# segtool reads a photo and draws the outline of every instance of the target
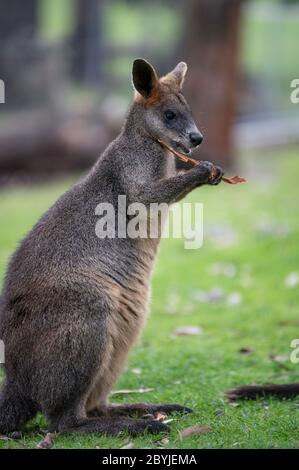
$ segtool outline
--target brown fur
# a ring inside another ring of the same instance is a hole
[[[63,195],[47,212],[24,239],[10,261],[1,298],[0,338],[4,340],[6,356],[5,370],[6,380],[0,393],[0,434],[19,429],[40,410],[49,421],[51,431],[95,432],[116,435],[125,430],[136,436],[145,431],[156,432],[167,431],[169,426],[152,419],[131,419],[130,415],[152,413],[160,410],[169,413],[173,411],[185,412],[191,409],[175,404],[141,404],[114,406],[108,402],[110,392],[125,365],[129,351],[136,341],[147,318],[151,276],[159,244],[160,238],[131,239],[127,238],[97,238],[95,231],[97,221],[95,209],[100,202],[110,203],[116,210],[115,215],[109,215],[111,222],[118,219],[118,195],[126,195],[128,203],[139,202],[148,208],[151,203],[173,203],[192,190],[204,184],[218,184],[223,174],[220,168],[212,177],[213,164],[204,162],[182,175],[176,174],[174,162],[156,140],[161,137],[174,147],[188,149],[198,144],[200,135],[193,121],[190,110],[180,91],[186,71],[186,65],[182,62],[169,74],[159,81],[153,67],[144,60],[137,59],[133,65],[133,83],[140,96],[134,101],[122,131],[100,157],[87,176]],[[176,118],[170,121],[164,112],[168,109],[174,109]]]

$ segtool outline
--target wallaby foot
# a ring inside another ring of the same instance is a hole
[[[95,433],[105,434],[109,435],[116,436],[123,432],[128,433],[133,436],[136,436],[148,432],[154,434],[171,431],[167,425],[155,420],[147,419],[133,419],[125,417],[119,417],[119,418],[107,416],[103,416],[98,418],[88,418],[74,419],[73,423],[68,420],[65,424],[62,420],[55,431],[64,432]]]
[[[140,403],[135,404],[116,405],[109,405],[103,409],[99,408],[93,410],[88,413],[89,416],[100,416],[107,415],[116,417],[119,416],[141,416],[149,414],[149,415],[153,415],[156,413],[161,412],[166,414],[170,414],[175,412],[180,413],[191,413],[194,411],[187,407],[176,404],[162,404]]]
[[[36,407],[30,401],[25,399],[17,393],[12,385],[6,385],[0,393],[0,434],[5,434],[11,433],[15,431],[19,431],[25,423],[34,417],[37,411]]]

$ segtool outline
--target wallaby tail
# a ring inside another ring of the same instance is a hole
[[[228,391],[224,394],[231,400],[244,399],[255,399],[258,397],[268,396],[272,396],[280,398],[289,398],[296,397],[299,393],[299,383],[290,384],[278,385],[274,384],[268,385],[246,385],[235,388]]]

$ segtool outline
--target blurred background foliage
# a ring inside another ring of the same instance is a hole
[[[276,0],[25,0],[0,0],[0,79],[5,81],[6,103],[0,105],[0,276],[3,280],[8,259],[20,240],[42,214],[95,160],[119,130],[132,95],[131,74],[132,59],[141,56],[152,62],[161,75],[184,59],[189,68],[184,91],[205,138],[197,156],[238,170],[249,182],[245,185],[202,188],[188,196],[189,202],[204,202],[204,247],[197,251],[184,250],[182,240],[164,240],[153,282],[152,315],[142,340],[131,356],[129,369],[121,379],[120,388],[154,387],[145,400],[182,402],[194,408],[196,414],[173,421],[168,447],[298,447],[298,403],[273,400],[247,403],[235,408],[224,402],[223,391],[241,383],[298,381],[298,366],[289,361],[291,339],[298,337],[299,265],[298,170],[299,106],[290,102],[291,81],[299,77],[299,2]],[[124,440],[99,436],[66,436],[57,439],[56,447],[121,447]],[[39,428],[47,425],[39,416],[20,441],[0,441],[0,447],[34,447],[41,438]],[[211,425],[213,432],[181,442],[176,430],[197,423]],[[192,324],[204,330],[200,336],[173,338],[173,329]],[[133,441],[136,447],[156,447],[157,443],[146,435]],[[141,369],[137,376],[132,367]]]
[[[271,0],[138,0],[29,0],[25,2],[0,0],[0,77],[6,85],[6,103],[0,107],[0,183],[6,184],[22,178],[28,180],[46,178],[83,169],[89,166],[119,130],[127,106],[132,96],[130,77],[132,59],[142,56],[152,62],[160,74],[164,74],[180,60],[187,60],[189,68],[185,92],[205,137],[204,143],[197,157],[210,159],[225,166],[237,165],[238,150],[244,148],[260,148],[296,143],[298,139],[299,107],[290,102],[290,83],[299,71],[298,37],[299,25],[299,3],[295,1]]]

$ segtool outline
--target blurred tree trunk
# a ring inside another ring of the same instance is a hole
[[[242,0],[187,0],[184,4],[186,15],[184,50],[183,58],[188,63],[189,67],[185,93],[192,107],[195,119],[204,134],[204,141],[199,151],[198,158],[208,158],[226,167],[232,164],[232,158],[233,152],[231,131],[235,113],[237,83],[239,63],[239,30],[241,6]]]
[[[37,28],[38,16],[38,0],[28,0],[24,1],[14,0],[0,0],[0,43],[1,47],[0,62],[0,78],[5,81],[6,89],[6,107],[17,105],[23,98],[25,93],[16,83],[21,71],[18,67],[18,60],[16,52],[16,43],[24,45],[24,42],[34,39]]]
[[[36,31],[38,11],[38,0],[28,0],[24,1],[14,0],[0,0],[0,38],[1,42],[17,35],[24,34],[28,37],[33,37]]]
[[[103,9],[103,0],[75,0],[75,26],[71,44],[73,52],[73,74],[75,79],[80,82],[91,83],[95,83],[99,80],[101,71],[100,68],[100,58],[102,49],[101,45],[102,41],[102,34],[101,21]]]

